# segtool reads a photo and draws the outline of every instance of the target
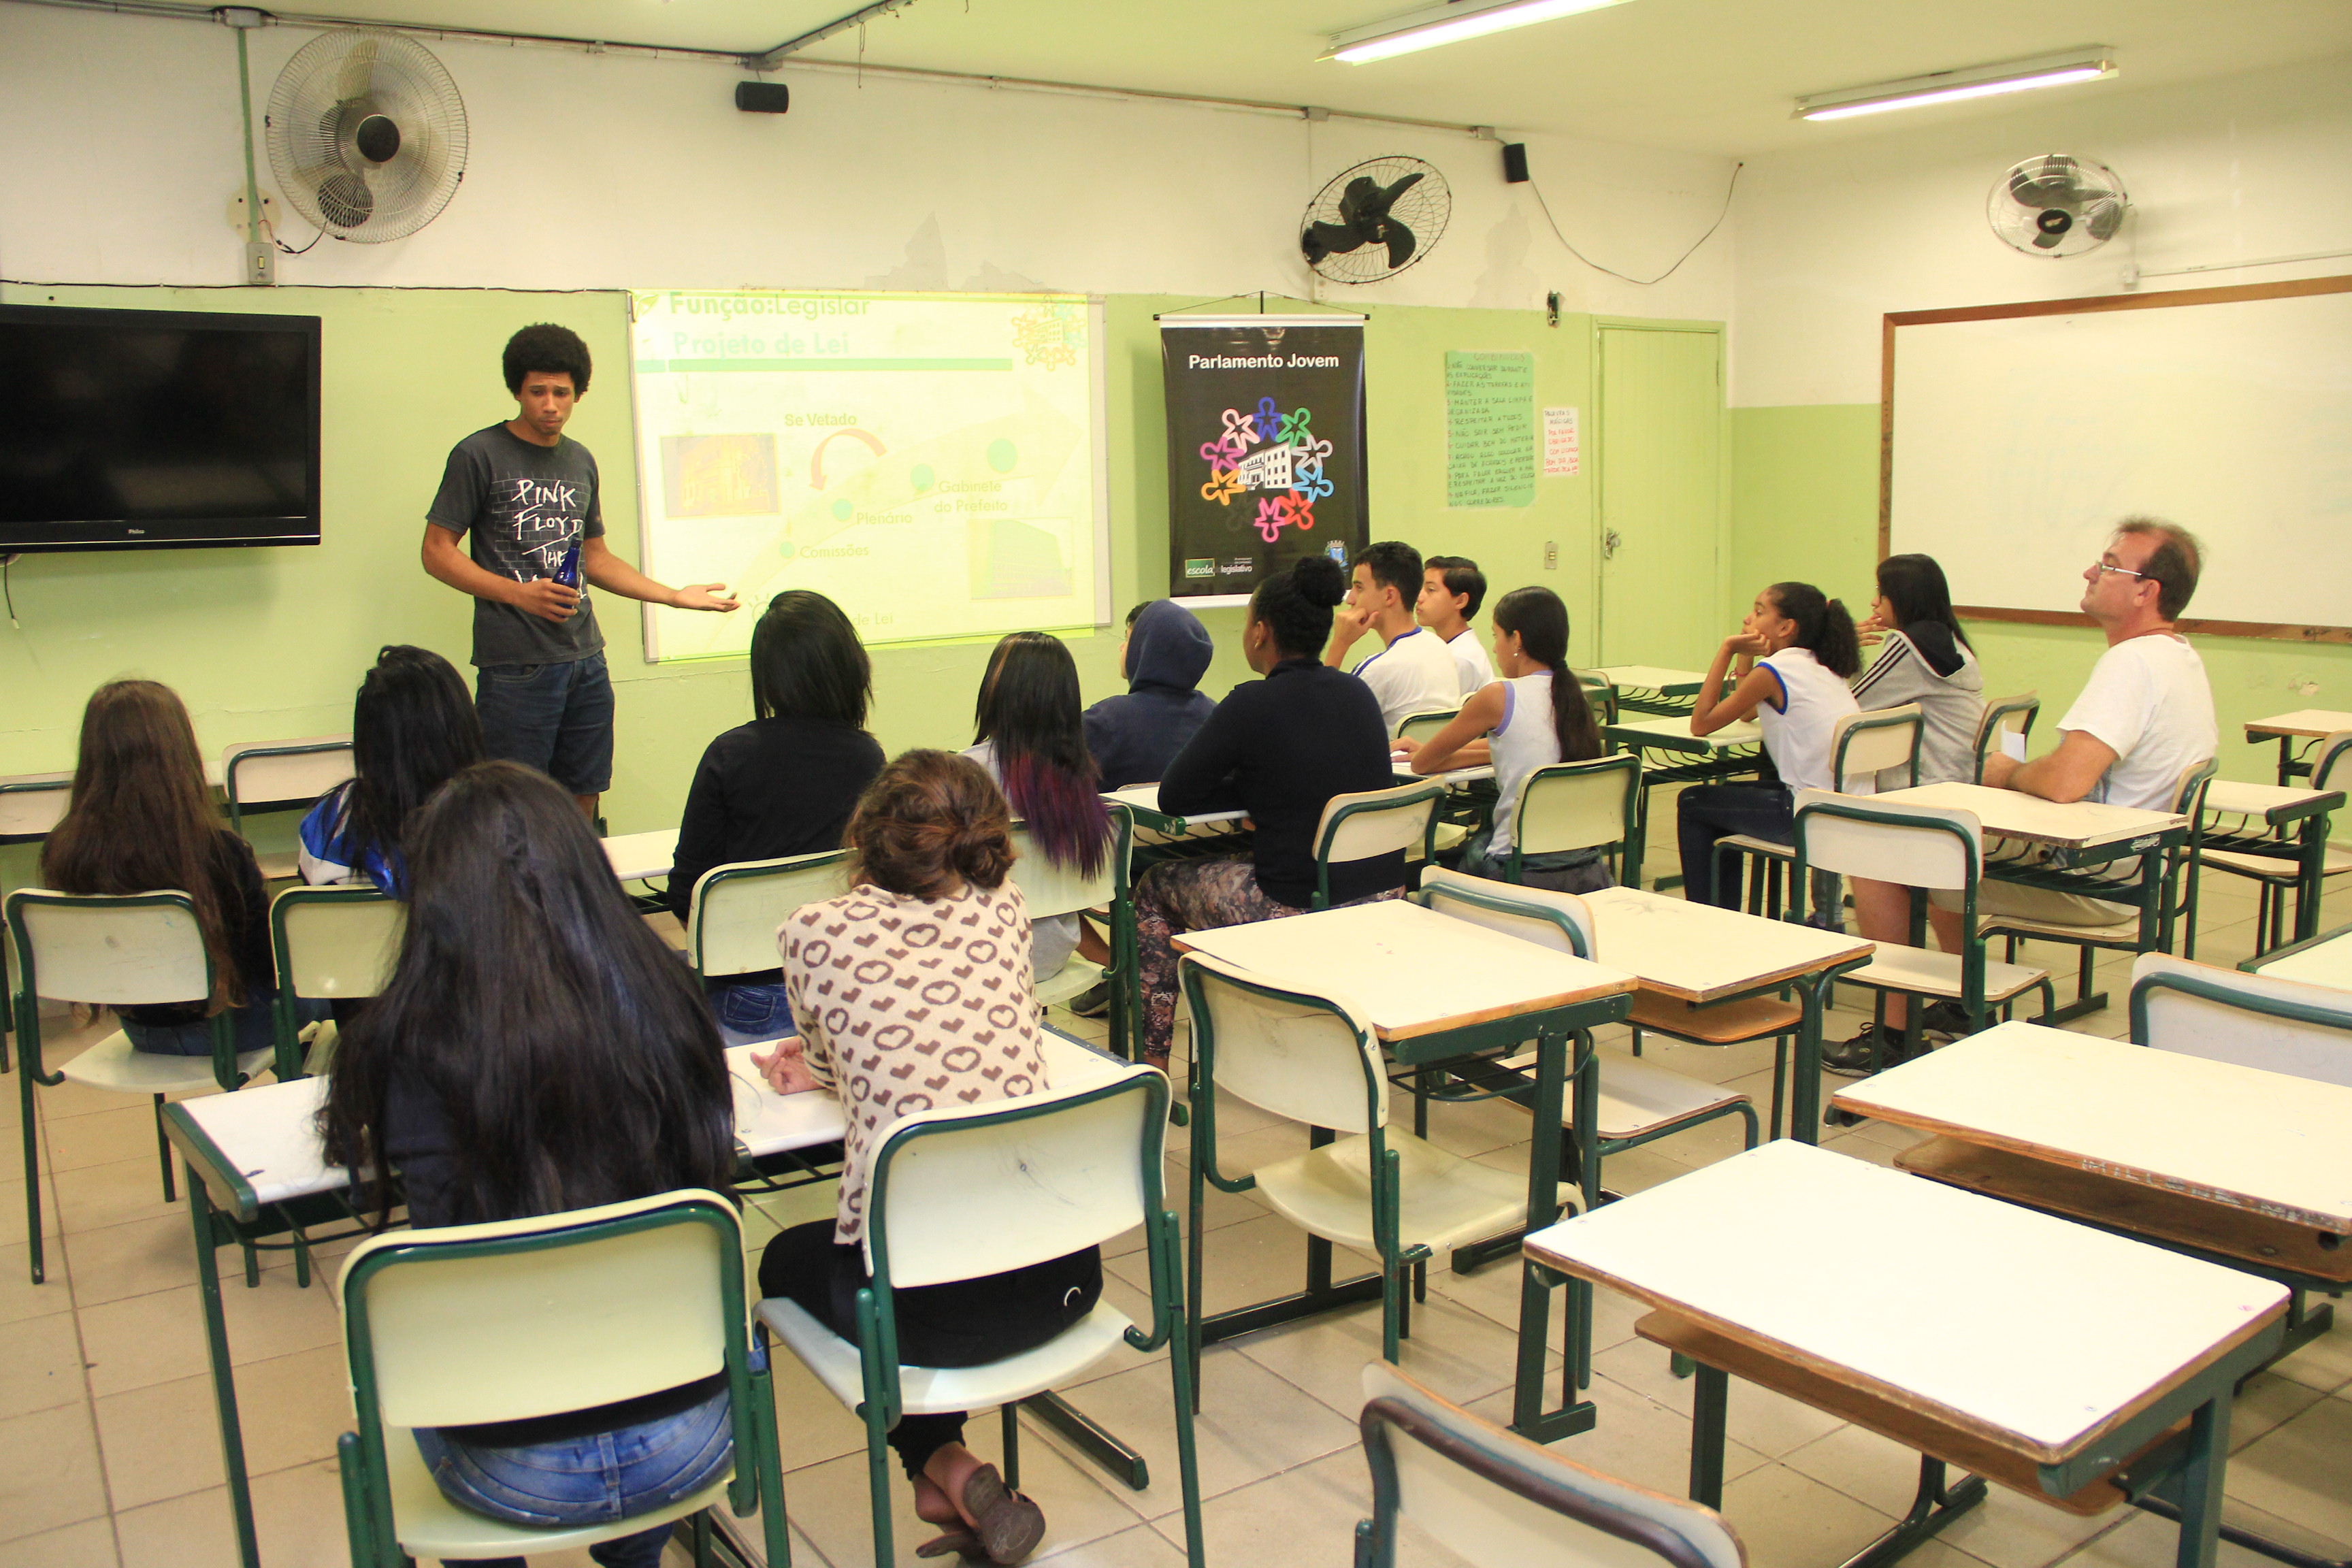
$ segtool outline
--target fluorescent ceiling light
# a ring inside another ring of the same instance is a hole
[[[1967,68],[1800,98],[1794,117],[1812,121],[1838,120],[1930,104],[1950,102],[2105,79],[2118,72],[2107,46],[2088,46],[2070,51],[1992,65]]]
[[[1624,0],[1504,0],[1500,3],[1477,4],[1473,0],[1456,0],[1453,3],[1429,6],[1382,22],[1334,34],[1321,59],[1336,59],[1349,63],[1364,63],[1624,3]]]

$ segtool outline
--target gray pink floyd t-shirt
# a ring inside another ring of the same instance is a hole
[[[453,448],[426,521],[467,537],[473,561],[487,571],[520,582],[553,577],[571,546],[604,534],[595,459],[583,445],[564,437],[551,448],[523,440],[501,423],[470,434]],[[572,662],[595,653],[605,645],[584,591],[573,616],[559,624],[512,606],[476,598],[472,664],[478,667],[526,666]]]

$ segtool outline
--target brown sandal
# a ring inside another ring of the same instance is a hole
[[[966,1479],[960,1500],[962,1510],[975,1521],[973,1530],[990,1562],[1003,1568],[1024,1562],[1043,1540],[1046,1525],[1041,1510],[1034,1500],[1007,1488],[995,1466],[982,1464]]]
[[[988,1560],[985,1549],[979,1536],[968,1529],[957,1528],[917,1547],[916,1556],[926,1559],[948,1556],[951,1553],[968,1561],[984,1562]]]

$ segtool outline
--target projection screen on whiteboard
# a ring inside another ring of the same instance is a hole
[[[2022,619],[2075,611],[2084,571],[2116,520],[2141,513],[2177,521],[2202,537],[2209,551],[2189,619],[2255,635],[2352,639],[2352,278],[2284,285],[1888,316],[1889,443],[1885,541],[1888,553],[1929,552],[1945,565],[1956,604]]]

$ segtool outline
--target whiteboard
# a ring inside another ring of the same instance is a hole
[[[2117,520],[2142,513],[2182,524],[2208,546],[2190,621],[2352,628],[2352,291],[2247,299],[2243,289],[2193,291],[2205,303],[2080,301],[2105,309],[1971,319],[1982,311],[1926,312],[1890,318],[1887,552],[1925,552],[1944,564],[1956,604],[2000,611],[2074,612],[2083,588],[2082,576]],[[2351,289],[2352,279],[2318,282]]]

